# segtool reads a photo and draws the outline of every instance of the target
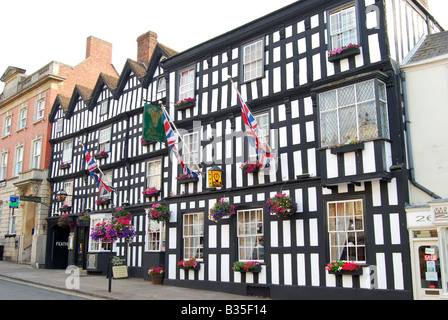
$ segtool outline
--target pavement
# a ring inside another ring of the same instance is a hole
[[[13,262],[0,261],[0,278],[9,279],[66,291],[78,294],[85,294],[99,299],[116,300],[212,300],[216,301],[229,300],[267,300],[263,298],[253,297],[218,292],[163,285],[153,285],[152,282],[137,278],[113,279],[110,293],[108,292],[109,286],[109,281],[104,275],[93,275],[89,274],[84,270],[79,270],[79,278],[73,278],[74,273],[66,272],[66,270],[35,269],[29,265],[12,263]],[[67,285],[73,287],[78,284],[74,289],[68,290]]]

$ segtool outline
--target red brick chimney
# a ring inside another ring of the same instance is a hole
[[[148,66],[153,53],[158,42],[157,41],[157,35],[155,32],[149,31],[148,32],[138,37],[137,40],[138,45],[137,52],[137,62],[146,64],[144,66]]]
[[[97,59],[97,58],[101,60],[105,63],[112,63],[112,44],[108,42],[92,36],[91,37],[87,38],[86,53],[86,59],[91,57]]]

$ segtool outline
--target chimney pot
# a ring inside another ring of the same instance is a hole
[[[152,31],[148,31],[137,38],[137,45],[138,43],[137,52],[137,61],[140,63],[144,63],[146,67],[147,66],[148,66],[153,53],[158,42],[157,39],[157,35],[156,33]]]

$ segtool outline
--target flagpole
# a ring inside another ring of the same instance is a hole
[[[163,105],[162,103],[160,106],[162,110],[168,119],[168,120],[173,127],[179,138],[182,140],[184,148],[185,148],[187,152],[191,155],[191,153],[188,146],[183,139],[176,126],[174,123]],[[197,163],[196,162],[194,158],[193,157],[193,162],[196,167],[199,170],[197,171],[201,171],[201,169]]]
[[[242,100],[242,98],[241,94],[236,85],[233,81],[231,76],[229,74],[228,79],[231,83],[234,88],[237,92],[238,94],[241,98]],[[269,144],[267,144],[263,137],[261,138],[263,146],[264,145],[268,147],[266,148],[268,148],[270,153],[272,153],[272,150]],[[258,138],[258,135],[257,136]]]

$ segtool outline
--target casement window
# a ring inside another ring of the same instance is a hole
[[[22,146],[16,148],[16,155],[15,160],[16,158],[15,167],[15,176],[19,176],[19,175],[23,170],[23,163],[24,151],[24,147]]]
[[[161,190],[162,174],[162,161],[163,160],[159,159],[158,160],[150,161],[147,164],[147,187],[150,188],[154,187],[158,190]]]
[[[350,44],[359,44],[357,25],[356,8],[354,4],[338,9],[329,13],[329,32],[330,38],[331,50],[345,46]]]
[[[68,140],[63,143],[63,155],[62,162],[70,162],[70,164],[72,160],[73,148],[73,142],[72,140]]]
[[[111,148],[111,134],[112,128],[110,127],[100,131],[99,140],[99,151],[110,152]]]
[[[179,81],[179,101],[183,100],[187,98],[194,98],[195,96],[195,72],[194,67],[180,72]]]
[[[40,167],[41,154],[42,144],[42,140],[38,139],[40,140],[37,140],[33,141],[32,160],[32,169],[39,169]]]
[[[46,102],[45,98],[43,99],[38,100],[36,104],[36,108],[35,121],[38,121],[44,119],[45,111],[45,102]]]
[[[328,230],[329,238],[330,260],[337,260],[352,261],[360,263],[366,262],[366,248],[365,237],[363,200],[348,200],[346,201],[335,201],[327,202]]]
[[[7,136],[11,134],[11,130],[12,116],[7,116],[4,121],[4,127],[3,136]]]
[[[163,222],[159,222],[152,220],[147,217],[147,223],[148,229],[147,227],[146,244],[146,251],[152,252],[156,252],[165,251],[166,247],[165,237],[166,233],[166,224]]]
[[[263,217],[263,209],[252,209],[248,210],[241,210],[237,212],[237,228],[238,250],[239,261],[247,261],[251,260],[262,261],[264,260],[264,240]]]
[[[184,145],[183,148],[183,159],[185,164],[192,170],[196,170],[199,163],[200,152],[199,143],[200,143],[199,139],[199,135],[198,131],[193,133],[184,135],[183,138]]]
[[[109,100],[105,100],[100,103],[100,116],[103,116],[108,114],[109,102]]]
[[[63,118],[61,118],[57,120],[56,125],[56,133],[58,133],[62,132],[63,128]]]
[[[327,92],[319,94],[320,127],[321,141],[321,147],[325,147],[349,143],[356,140],[363,140],[375,138],[389,138],[389,132],[386,89],[385,84],[381,81],[375,79],[344,87]]]
[[[260,143],[265,150],[270,150],[270,138],[269,134],[270,130],[270,120],[269,113],[259,115],[255,116],[255,118],[257,122],[257,129],[255,130]],[[251,159],[256,160],[257,153],[256,151],[256,147],[253,145],[249,144],[249,155]]]
[[[264,40],[262,39],[257,41],[256,41],[247,45],[242,48],[243,54],[243,68],[244,82],[250,81],[264,76]]]
[[[184,251],[183,253],[184,259],[195,258],[201,260],[203,259],[204,235],[204,213],[187,213],[183,215],[183,237]]]
[[[8,152],[4,152],[1,154],[0,163],[0,181],[6,180],[7,169],[8,161]]]
[[[89,252],[110,252],[110,251],[112,244],[110,243],[105,243],[101,241],[97,241],[93,240],[89,235]],[[110,215],[106,215],[105,214],[101,215],[91,215],[90,218],[90,226],[92,226],[91,231],[92,231],[94,226],[95,226],[99,223],[105,222],[106,223],[111,221],[111,219]]]
[[[27,118],[27,108],[21,108],[19,112],[19,117],[18,130],[20,130],[26,128]]]

